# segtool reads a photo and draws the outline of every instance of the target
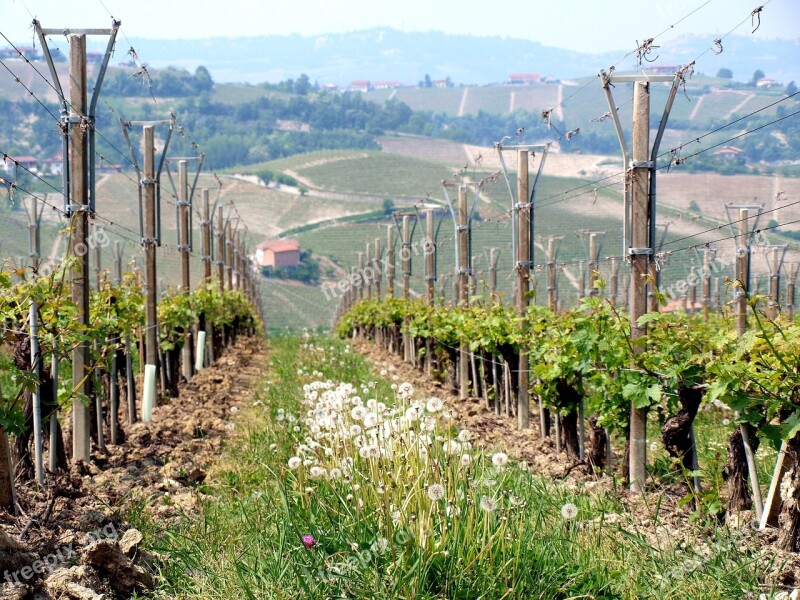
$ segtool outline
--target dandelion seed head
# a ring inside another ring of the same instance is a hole
[[[578,513],[578,509],[576,505],[572,503],[567,503],[562,506],[561,511],[562,517],[567,520],[575,519]]]

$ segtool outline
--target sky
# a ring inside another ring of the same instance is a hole
[[[749,13],[759,4],[763,5],[760,26],[753,36],[800,40],[800,0],[662,0],[655,2],[640,0],[502,0],[496,4],[471,0],[404,0],[400,3],[373,0],[0,0],[0,31],[16,44],[30,44],[32,37],[31,20],[34,15],[47,28],[108,27],[111,15],[123,21],[122,31],[127,38],[194,39],[295,33],[308,36],[389,26],[404,31],[441,31],[446,33],[517,38],[537,41],[544,45],[585,52],[613,51],[635,47],[635,42],[658,36],[657,43],[685,34],[724,35],[747,18],[747,23],[736,30],[736,34],[751,34]]]

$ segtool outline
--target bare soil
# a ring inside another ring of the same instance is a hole
[[[16,516],[0,511],[0,599],[101,598],[128,598],[135,592],[143,592],[153,587],[153,574],[161,557],[155,557],[138,547],[142,535],[123,521],[126,510],[146,511],[166,528],[179,515],[192,511],[203,495],[199,488],[205,478],[208,467],[219,457],[226,439],[236,434],[235,414],[248,403],[265,364],[265,344],[258,339],[241,338],[211,367],[200,372],[181,388],[179,398],[166,400],[154,410],[152,423],[123,424],[126,440],[119,446],[108,445],[107,453],[93,453],[93,463],[74,462],[69,473],[50,478],[44,491],[29,482],[18,486],[21,514]],[[49,572],[41,565],[50,564]]]

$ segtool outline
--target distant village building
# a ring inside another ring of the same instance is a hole
[[[372,83],[372,88],[376,90],[389,89],[394,89],[402,87],[402,83],[398,81],[376,81]]]
[[[743,153],[743,150],[737,147],[733,146],[724,146],[718,150],[713,153],[713,157],[714,156],[721,158],[730,159],[735,158],[739,156]]]
[[[683,67],[680,65],[654,65],[646,67],[647,73],[654,74],[673,75]]]
[[[6,173],[10,173],[15,172],[16,165],[18,165],[24,169],[33,172],[37,172],[39,168],[39,163],[38,159],[32,156],[18,156],[16,157],[4,156],[3,160],[4,162],[4,168]]]
[[[356,80],[351,82],[348,89],[351,91],[363,92],[367,92],[371,90],[371,85],[370,81],[366,80]]]
[[[273,268],[294,267],[300,264],[300,245],[298,241],[294,239],[278,239],[276,240],[269,240],[259,243],[256,247],[256,252],[255,257],[257,265],[262,268],[269,267]]]
[[[769,78],[760,78],[756,83],[757,88],[767,89],[771,87],[776,85],[776,80]]]
[[[452,86],[452,84],[449,78],[447,79],[438,79],[434,80],[431,82],[433,87],[438,88],[447,88]]]
[[[527,85],[541,82],[541,76],[537,73],[513,73],[508,76],[508,84],[515,85]]]
[[[60,176],[63,171],[63,158],[61,152],[55,154],[50,158],[41,161],[42,169],[44,173],[54,176]]]
[[[32,46],[18,46],[15,48],[4,48],[0,49],[0,59],[8,59],[19,58],[20,53],[29,60],[38,60],[42,58],[37,49]]]
[[[338,92],[339,88],[337,84],[333,83],[325,83],[327,84],[323,84],[321,88],[323,92],[327,92],[332,93]]]

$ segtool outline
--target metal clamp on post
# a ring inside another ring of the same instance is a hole
[[[515,267],[519,268],[520,267],[528,267],[529,269],[533,266],[533,262],[531,261],[515,261]]]
[[[149,179],[143,178],[139,180],[140,185],[154,185],[158,183],[157,179]]]
[[[653,249],[649,247],[644,247],[642,248],[628,248],[628,256],[649,255],[653,255]]]
[[[432,275],[428,275],[424,277],[426,281],[437,281],[437,277]]]
[[[629,164],[629,168],[654,168],[655,164],[653,160],[641,161],[635,161],[631,160]]]
[[[144,236],[141,240],[141,244],[142,246],[153,245],[157,243],[157,240],[153,238],[144,238]]]
[[[751,253],[752,251],[749,247],[745,247],[740,246],[736,247],[735,253],[737,257],[742,257],[747,255]]]
[[[188,253],[189,249],[190,249],[188,244],[179,244],[176,246],[176,250],[181,251],[187,251]]]

